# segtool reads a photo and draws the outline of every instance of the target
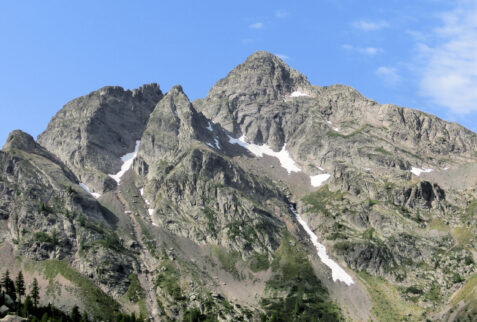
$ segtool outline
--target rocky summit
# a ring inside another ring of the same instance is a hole
[[[376,102],[345,85],[317,86],[310,84],[306,77],[269,52],[256,52],[211,88],[207,97],[191,102],[181,86],[175,86],[164,94],[155,83],[131,91],[118,87],[105,87],[67,103],[53,118],[37,140],[19,130],[11,132],[0,154],[0,274],[22,272],[29,291],[34,278],[39,285],[39,305],[53,304],[61,312],[79,312],[88,320],[123,321],[126,315],[153,321],[469,321],[477,318],[477,134],[465,128],[420,111]],[[14,301],[3,296],[0,317],[13,311]]]

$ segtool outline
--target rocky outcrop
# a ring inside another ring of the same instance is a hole
[[[0,211],[2,219],[8,221],[8,231],[1,230],[0,242],[9,242],[17,247],[18,255],[36,261],[51,259],[69,261],[82,273],[89,277],[91,265],[96,273],[101,268],[115,278],[95,279],[107,292],[123,294],[127,290],[128,282],[127,277],[133,269],[130,254],[120,252],[122,248],[111,229],[117,220],[110,212],[99,204],[92,196],[79,186],[75,175],[58,159],[35,142],[31,136],[21,131],[14,131],[9,136],[0,156]],[[96,257],[95,261],[91,260],[91,256]],[[122,266],[122,270],[115,269]],[[97,277],[95,273],[90,277]]]
[[[101,193],[113,189],[117,184],[107,174],[115,174],[120,170],[122,163],[120,157],[134,150],[136,142],[142,135],[150,114],[163,95],[157,84],[149,84],[132,91],[117,87],[104,87],[87,95],[73,100],[65,105],[53,118],[46,129],[38,138],[38,142],[45,148],[59,157],[76,174],[78,178],[95,192]]]
[[[379,104],[346,85],[312,86],[304,76],[270,53],[256,52],[216,84],[205,98],[190,102],[181,86],[174,86],[164,97],[156,83],[131,91],[108,86],[67,103],[36,141],[21,130],[12,132],[0,154],[0,245],[8,244],[17,256],[36,261],[61,261],[63,269],[74,269],[122,304],[125,309],[138,311],[144,302],[152,319],[188,320],[194,317],[229,320],[260,320],[281,316],[337,318],[341,317],[324,286],[343,308],[342,312],[349,320],[372,318],[369,295],[398,294],[393,300],[427,309],[442,302],[475,273],[476,194],[472,179],[477,161],[477,135],[460,126],[411,109]],[[330,272],[334,264],[342,266],[356,283],[348,285],[333,281]],[[139,148],[118,185],[108,174],[117,173],[124,162],[119,158]],[[313,185],[310,176],[325,175],[322,186]],[[296,163],[297,172],[284,170],[282,162]],[[280,163],[269,149],[282,152]],[[329,257],[326,266],[322,248],[324,244]],[[296,208],[307,225],[297,221]],[[95,200],[89,189],[103,194]],[[462,177],[472,177],[459,187]]]

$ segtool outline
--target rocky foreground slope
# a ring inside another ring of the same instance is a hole
[[[339,85],[324,87],[310,85],[305,76],[287,66],[282,60],[266,52],[257,52],[219,81],[203,99],[190,102],[180,85],[163,94],[156,83],[129,92],[119,87],[106,87],[65,104],[36,141],[23,131],[12,131],[0,154],[0,269],[23,270],[28,281],[35,277],[41,282],[42,302],[54,302],[64,310],[76,305],[98,319],[111,319],[117,311],[136,312],[154,320],[327,320],[385,321],[470,320],[477,318],[477,275],[475,265],[477,258],[477,135],[459,125],[419,111],[371,101],[350,87]]]

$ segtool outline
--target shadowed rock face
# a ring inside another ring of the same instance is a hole
[[[122,163],[120,157],[125,154],[134,151],[136,140],[140,139],[150,114],[163,95],[157,84],[149,84],[132,91],[117,87],[104,87],[85,96],[73,100],[65,105],[53,118],[46,129],[38,138],[38,142],[48,150],[56,155],[71,168],[81,181],[87,184],[93,191],[100,192],[114,188],[116,184],[107,174],[118,173]]]

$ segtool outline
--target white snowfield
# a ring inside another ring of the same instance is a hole
[[[310,95],[299,91],[295,91],[291,93],[290,96],[291,97],[297,97],[310,96]]]
[[[348,286],[354,284],[354,282],[351,276],[333,260],[327,255],[326,248],[325,246],[318,242],[318,238],[310,228],[307,224],[296,211],[293,206],[289,206],[291,210],[296,217],[298,221],[310,237],[311,240],[317,251],[318,256],[323,263],[331,269],[332,273],[332,278],[334,282],[340,281],[344,283]]]
[[[209,120],[207,128],[210,132],[213,132],[213,129],[211,124]]]
[[[420,176],[421,173],[429,173],[433,171],[433,169],[426,169],[422,168],[412,167],[411,170],[411,172],[417,176]]]
[[[321,174],[313,176],[310,176],[311,184],[313,187],[317,187],[321,186],[324,182],[330,178],[331,176],[330,174],[324,173],[326,174]]]
[[[121,159],[123,162],[121,169],[118,173],[114,174],[110,174],[108,175],[112,178],[119,184],[122,176],[129,170],[132,165],[135,158],[136,158],[137,154],[140,144],[140,140],[136,140],[135,150],[132,152],[128,153],[121,157]]]
[[[265,144],[263,145],[258,145],[251,143],[246,143],[246,138],[247,137],[243,136],[238,139],[228,136],[230,144],[237,144],[245,148],[258,157],[263,157],[263,154],[278,158],[279,161],[282,167],[286,169],[289,175],[292,172],[300,172],[302,171],[291,157],[289,153],[286,149],[286,142],[281,151],[277,152],[273,151],[271,147]],[[310,182],[313,187],[318,187],[322,185],[325,181],[329,179],[331,175],[326,173],[314,176],[310,176]],[[318,167],[322,172],[325,169]]]
[[[102,194],[92,192],[84,183],[79,183],[79,184],[84,190],[90,194],[95,198],[97,199],[102,196],[100,195]]]
[[[267,145],[265,144],[260,146],[255,144],[246,142],[246,138],[247,137],[243,136],[238,139],[232,138],[234,137],[229,136],[229,142],[232,144],[238,144],[245,148],[258,157],[263,157],[263,154],[278,158],[282,167],[286,169],[288,173],[295,172],[301,172],[301,170],[290,156],[288,151],[286,149],[286,143],[280,152],[276,152]]]

